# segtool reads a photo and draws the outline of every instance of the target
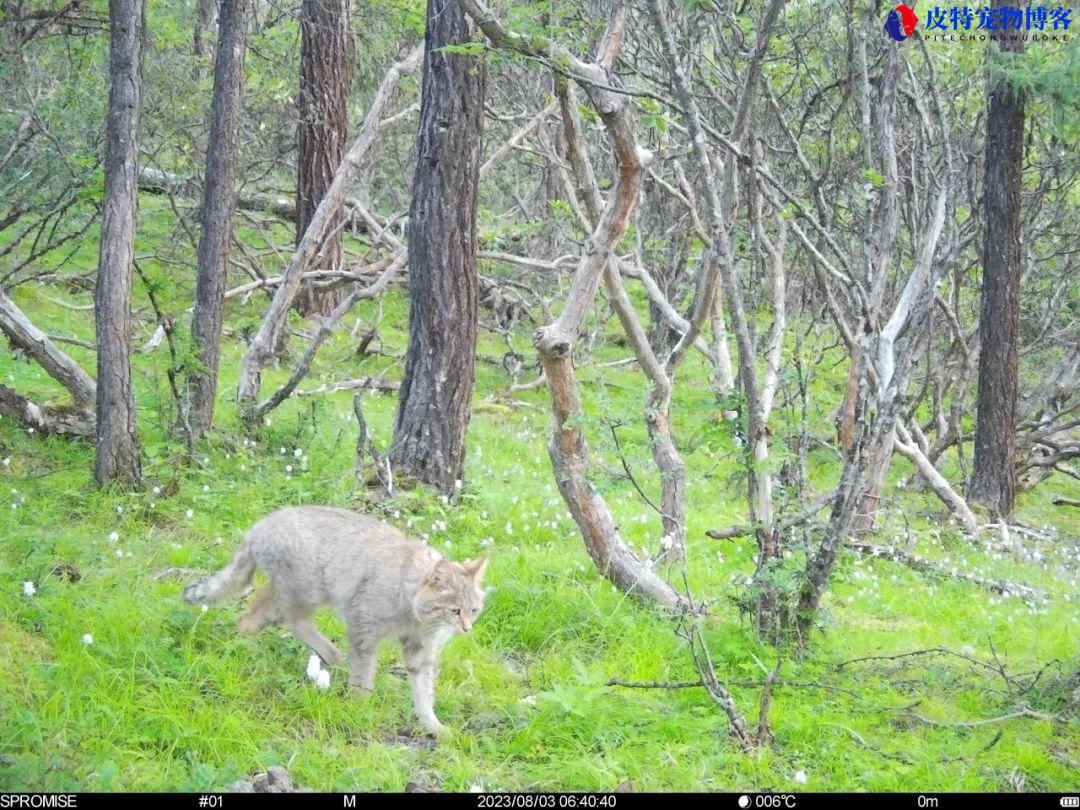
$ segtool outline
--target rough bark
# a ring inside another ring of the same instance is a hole
[[[408,227],[410,314],[409,341],[390,457],[395,469],[409,478],[449,492],[462,477],[474,374],[478,297],[476,266],[476,206],[486,72],[484,61],[472,55],[447,53],[443,47],[471,42],[474,28],[466,12],[453,0],[428,0],[418,152]]]
[[[100,486],[114,482],[126,487],[138,487],[141,476],[131,364],[132,337],[131,293],[138,176],[138,136],[140,123],[142,46],[145,27],[143,0],[110,0],[110,82],[106,128],[105,181],[102,203],[103,215],[99,251],[98,277],[95,296],[95,318],[97,337],[97,442],[93,476]]]
[[[990,92],[987,128],[984,191],[985,197],[985,233],[983,241],[983,277],[980,322],[980,342],[977,411],[973,472],[968,497],[1004,516],[1012,513],[1016,488],[1015,458],[1019,331],[1020,245],[1020,219],[1023,153],[1024,99],[1021,89],[1004,79],[997,79]],[[1022,52],[1023,41],[1001,43],[1002,50]]]
[[[242,105],[246,43],[246,21],[250,0],[223,0],[215,64],[215,73],[202,208],[202,227],[197,257],[196,299],[192,323],[192,337],[199,364],[188,376],[189,397],[188,416],[192,437],[196,439],[211,427],[216,393],[229,249],[232,232],[232,217],[235,205],[235,178]]]
[[[299,150],[297,172],[297,215],[296,244],[300,244],[318,205],[329,189],[346,148],[350,34],[348,14],[348,0],[303,0],[301,10],[301,62],[299,100]],[[294,305],[303,314],[330,314],[341,300],[341,289],[319,288],[309,284],[301,286]],[[341,270],[343,240],[340,211],[334,216],[314,269],[330,271]]]

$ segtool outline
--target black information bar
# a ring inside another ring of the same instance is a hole
[[[317,810],[356,810],[398,807],[404,802],[476,810],[630,810],[655,806],[657,801],[678,802],[680,810],[689,806],[723,810],[830,810],[851,806],[870,807],[874,810],[987,810],[987,806],[1020,807],[1036,810],[1080,810],[1080,789],[1074,794],[903,793],[881,794],[853,793],[693,793],[685,794],[629,793],[156,793],[0,793],[0,810],[96,810],[128,805],[163,810],[243,810],[268,806],[313,808]]]

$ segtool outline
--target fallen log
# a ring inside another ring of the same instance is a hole
[[[80,438],[91,438],[95,435],[96,422],[93,409],[89,407],[56,407],[39,405],[24,397],[6,386],[0,386],[0,413],[17,421],[29,429],[38,432]]]

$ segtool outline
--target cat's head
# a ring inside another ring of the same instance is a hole
[[[483,609],[484,595],[481,585],[487,565],[487,558],[480,558],[459,563],[443,558],[436,565],[424,581],[415,603],[417,617],[422,623],[442,626],[457,633],[468,633]]]

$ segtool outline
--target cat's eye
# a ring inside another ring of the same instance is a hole
[[[456,615],[460,615],[462,612],[463,611],[459,608],[455,608],[453,612]]]

